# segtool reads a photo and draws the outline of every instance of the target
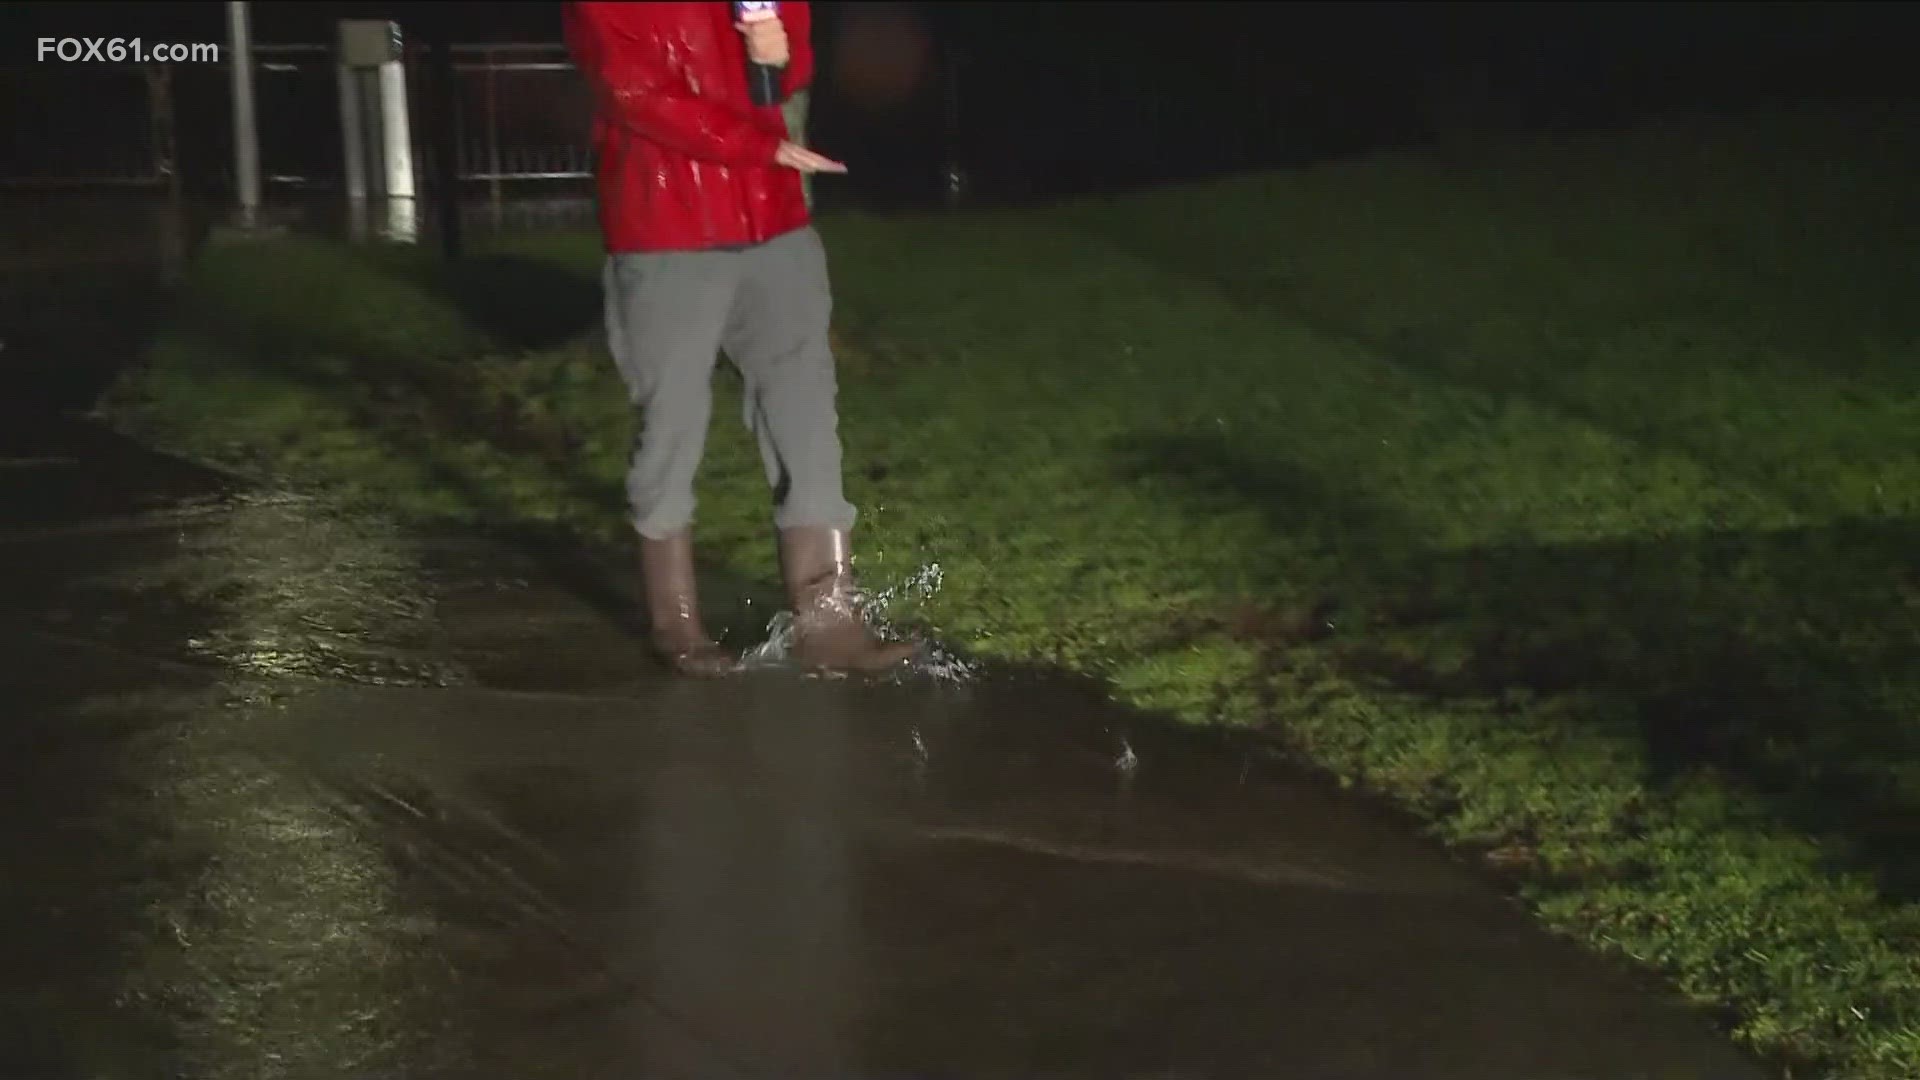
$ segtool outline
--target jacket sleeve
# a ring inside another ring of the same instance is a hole
[[[815,58],[812,44],[811,5],[801,0],[788,0],[780,5],[780,14],[787,32],[790,56],[789,63],[783,73],[783,97],[788,98],[803,90],[809,89],[815,77]]]
[[[667,69],[659,42],[672,28],[655,23],[674,6],[645,3],[577,2],[567,4],[564,14],[568,47],[605,117],[635,133],[702,161],[731,166],[771,165],[782,140],[779,135],[759,127],[752,118],[715,101],[684,94]]]

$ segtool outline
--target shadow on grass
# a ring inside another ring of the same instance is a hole
[[[356,399],[331,380],[315,379],[307,384],[317,392],[338,394],[350,403],[361,429],[379,434],[393,453],[419,463],[434,483],[450,493],[481,522],[485,534],[506,543],[537,565],[556,585],[587,604],[610,624],[637,636],[647,629],[635,594],[622,588],[608,575],[612,557],[598,557],[613,546],[610,542],[584,548],[577,534],[562,526],[530,521],[521,516],[506,497],[461,465],[449,448],[451,438],[485,439],[525,454],[542,463],[545,475],[568,488],[572,497],[617,510],[618,497],[589,487],[554,451],[534,445],[522,433],[461,400],[457,392],[436,391],[426,417],[414,414],[403,405],[383,405]]]
[[[416,463],[436,490],[449,494],[481,531],[520,552],[554,582],[615,626],[639,636],[647,628],[634,591],[619,584],[613,533],[588,540],[562,525],[531,520],[496,485],[461,460],[461,448],[478,441],[538,469],[540,482],[556,486],[572,504],[606,508],[609,520],[620,520],[623,495],[617,488],[603,490],[583,477],[577,456],[584,438],[557,421],[531,430],[511,409],[483,401],[466,356],[410,350],[406,334],[372,333],[349,323],[315,330],[298,299],[260,308],[232,307],[216,287],[191,310],[192,326],[216,342],[227,363],[256,368],[343,407],[359,431],[377,437],[393,457]],[[497,345],[527,350],[576,338],[598,325],[598,285],[560,267],[514,256],[479,256],[454,268],[361,252],[345,254],[357,271],[386,275],[353,283],[371,295],[421,293],[452,301],[459,316]]]
[[[12,424],[89,411],[123,368],[143,355],[157,332],[172,318],[178,297],[173,279],[200,226],[186,210],[143,193],[119,198],[42,197],[15,191],[0,206],[0,316],[0,375],[5,387],[0,403]]]
[[[416,281],[455,305],[475,328],[482,330],[511,351],[529,351],[557,347],[600,325],[603,310],[600,282],[592,276],[568,269],[554,260],[503,252],[472,254],[449,266],[432,263]]]
[[[1836,865],[1871,871],[1896,897],[1920,897],[1920,871],[1910,858],[1920,835],[1920,743],[1911,723],[1920,695],[1912,662],[1920,597],[1920,522],[1849,524],[1775,532],[1709,532],[1552,546],[1492,546],[1460,551],[1432,551],[1362,494],[1325,490],[1237,452],[1223,441],[1183,438],[1128,441],[1113,447],[1123,475],[1177,480],[1197,512],[1215,511],[1231,499],[1263,511],[1277,536],[1316,536],[1340,551],[1328,586],[1342,629],[1322,645],[1338,670],[1358,682],[1433,700],[1542,701],[1569,694],[1597,695],[1625,706],[1626,732],[1645,748],[1654,784],[1703,776],[1730,779],[1752,805],[1738,808],[1827,841]]]
[[[396,452],[422,462],[462,503],[494,523],[492,534],[513,544],[561,586],[637,639],[648,629],[638,588],[620,586],[613,578],[637,583],[637,549],[628,530],[603,534],[591,549],[583,548],[580,529],[524,521],[489,483],[462,468],[446,450],[449,440],[479,440],[538,465],[542,480],[559,488],[571,504],[596,507],[608,521],[623,521],[628,513],[622,488],[589,482],[580,466],[586,432],[574,430],[554,411],[532,425],[522,416],[487,410],[454,378],[416,398],[425,414],[408,417],[363,410],[361,423],[389,440]],[[510,253],[474,254],[455,263],[418,265],[410,282],[453,304],[465,321],[510,351],[529,352],[556,348],[600,333],[604,297],[599,279],[554,259]],[[702,561],[703,606],[711,629],[736,650],[760,629],[749,616],[758,593],[724,567]],[[382,365],[377,357],[362,357],[355,378],[382,379]]]
[[[1920,389],[1910,343],[1920,338],[1913,238],[1920,230],[1907,180],[1920,153],[1910,104],[1840,107],[1801,116],[1678,125],[1687,135],[1619,149],[1618,177],[1571,149],[1543,158],[1500,158],[1355,177],[1356,190],[1278,188],[1260,193],[1269,205],[1296,201],[1263,216],[1247,191],[1221,190],[1217,208],[1191,201],[1188,211],[1086,216],[1087,234],[1280,325],[1307,327],[1354,343],[1431,383],[1527,402],[1549,416],[1595,426],[1635,447],[1680,454],[1777,498],[1804,506],[1833,505],[1836,474],[1911,476],[1920,448],[1910,417]],[[1912,495],[1890,479],[1881,495],[1892,517],[1915,513]],[[1597,178],[1543,182],[1542,168],[1595,173]],[[1381,224],[1354,212],[1379,199]],[[1333,225],[1304,216],[1319,209]]]

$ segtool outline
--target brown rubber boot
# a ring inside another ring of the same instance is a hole
[[[739,665],[709,637],[700,618],[690,530],[662,540],[641,537],[641,567],[652,649],[680,674],[712,678],[732,673]]]
[[[915,642],[890,642],[872,633],[855,601],[847,532],[827,528],[799,527],[780,531],[780,561],[794,615],[793,658],[803,666],[837,672],[878,673],[904,663],[918,651]]]

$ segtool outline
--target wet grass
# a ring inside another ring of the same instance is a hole
[[[1450,165],[1389,158],[1043,212],[825,221],[836,279],[850,491],[863,509],[863,574],[881,586],[937,562],[943,588],[895,609],[974,652],[1095,674],[1127,702],[1204,723],[1268,727],[1344,779],[1398,796],[1452,840],[1515,871],[1548,924],[1658,969],[1761,1049],[1854,1078],[1920,1075],[1920,764],[1920,310],[1910,181],[1920,150],[1902,117],[1808,112],[1656,127]],[[112,400],[125,425],[188,453],[282,475],[415,517],[552,522],[605,541],[624,538],[618,493],[632,422],[595,330],[598,249],[591,237],[520,241],[447,277],[415,253],[300,241],[208,250],[189,285],[190,309]],[[771,581],[767,492],[724,375],[700,503],[704,548],[735,571]]]

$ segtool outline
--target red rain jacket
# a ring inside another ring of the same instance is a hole
[[[749,98],[744,40],[733,24],[730,2],[568,2],[563,13],[568,46],[598,105],[593,129],[601,225],[608,252],[695,250],[755,245],[809,224],[800,172],[772,163],[778,145],[789,137],[779,106],[755,107]],[[790,42],[790,61],[783,73],[783,99],[810,84],[814,68],[808,3],[783,1],[778,8]]]

